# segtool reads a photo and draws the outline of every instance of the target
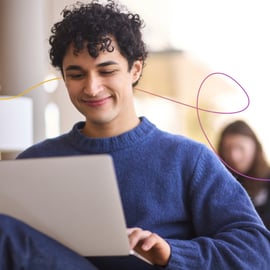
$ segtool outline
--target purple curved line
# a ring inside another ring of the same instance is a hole
[[[196,106],[194,106],[178,101],[178,100],[167,97],[136,87],[135,90],[141,91],[141,92],[149,94],[153,96],[161,98],[168,101],[172,102],[191,108],[196,109],[198,121],[202,132],[208,143],[215,154],[216,154],[223,164],[229,168],[236,173],[242,176],[252,180],[263,181],[270,181],[270,179],[252,177],[241,173],[230,166],[219,156],[209,138],[202,124],[199,112],[201,111],[218,114],[234,114],[239,113],[244,111],[248,108],[250,104],[250,100],[249,96],[247,92],[240,83],[231,76],[225,73],[221,72],[214,72],[209,74],[202,80],[197,93],[196,102]],[[230,79],[240,87],[245,94],[245,95],[247,99],[247,104],[244,108],[234,112],[227,112],[215,111],[202,108],[199,107],[199,98],[201,90],[206,80],[210,77],[217,75],[221,75],[226,77]]]
[[[244,88],[239,82],[229,75],[225,73],[221,72],[214,72],[209,74],[202,80],[202,81],[199,87],[197,94],[196,102],[196,106],[195,107],[197,111],[198,111],[199,106],[198,105],[198,97],[200,93],[202,87],[207,79],[209,79],[211,76],[220,75],[224,76],[230,79],[240,87],[245,94],[245,95],[247,99],[247,104],[244,108],[234,112],[225,112],[208,110],[204,110],[203,111],[212,113],[221,114],[234,114],[239,113],[244,111],[248,108],[250,104],[250,100],[249,96],[247,92]],[[202,109],[199,109],[199,110],[203,110]]]
[[[245,94],[247,98],[247,104],[244,108],[237,111],[227,112],[217,111],[201,108],[198,105],[198,103],[196,103],[196,106],[193,106],[177,100],[167,97],[148,91],[141,88],[135,87],[135,90],[152,95],[153,96],[158,97],[171,102],[175,103],[191,108],[201,111],[217,114],[234,114],[242,112],[248,108],[250,104],[250,100],[248,94],[245,90],[240,83],[238,83],[235,79],[228,75],[224,73],[220,72],[213,72],[206,76],[200,84],[198,92],[200,92],[201,89],[206,80],[210,77],[214,75],[222,75],[226,76],[235,82],[242,90]]]
[[[214,72],[205,77],[200,86],[197,93],[196,102],[196,109],[198,121],[203,134],[211,148],[225,166],[226,166],[236,173],[244,177],[252,180],[261,181],[270,181],[270,179],[265,178],[261,178],[249,176],[240,172],[232,167],[223,160],[218,154],[215,148],[211,142],[202,124],[199,112],[199,97],[201,89],[206,80],[211,76],[216,75],[222,75],[227,77],[232,80],[239,86],[240,86],[243,91],[246,95],[248,100],[248,102],[247,106],[243,109],[238,112],[242,112],[247,109],[250,103],[250,100],[248,95],[244,88],[233,78],[227,74],[226,73],[218,72]]]

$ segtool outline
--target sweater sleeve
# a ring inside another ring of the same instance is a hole
[[[270,234],[263,224],[256,212],[246,192],[236,180],[232,176],[212,151],[204,148],[198,157],[192,174],[189,181],[188,202],[192,223],[196,236],[192,239],[184,240],[166,239],[171,247],[171,257],[169,262],[165,269],[170,270],[198,269],[209,270],[220,269],[225,270],[230,269],[237,269],[252,270],[256,269],[265,270],[269,269],[270,261]]]

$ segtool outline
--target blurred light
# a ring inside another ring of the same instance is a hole
[[[33,144],[33,108],[32,99],[28,97],[21,97],[13,99],[1,100],[1,98],[10,98],[6,96],[0,96],[0,151],[5,152],[14,152],[23,150]]]
[[[60,133],[60,114],[58,106],[55,103],[51,102],[46,106],[45,113],[45,123],[46,137],[49,138],[55,137],[59,135]]]
[[[45,90],[47,93],[51,93],[55,92],[55,91],[57,88],[59,84],[58,80],[52,80],[54,81],[47,82],[43,84],[43,86]],[[48,74],[44,79],[44,81],[52,79],[57,78],[57,76],[53,74]]]

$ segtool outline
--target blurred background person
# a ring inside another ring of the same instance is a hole
[[[217,149],[218,154],[225,163],[226,166],[247,191],[258,213],[261,217],[266,227],[270,230],[270,167],[268,163],[261,143],[253,130],[245,121],[237,120],[224,127],[220,134]],[[244,175],[254,178],[258,178],[257,180],[246,177]]]

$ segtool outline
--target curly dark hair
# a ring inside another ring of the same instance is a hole
[[[110,36],[114,37],[120,49],[120,53],[127,59],[129,70],[130,70],[135,60],[142,60],[144,65],[147,54],[146,46],[142,39],[142,35],[141,30],[144,26],[143,22],[138,14],[133,14],[123,8],[123,6],[121,11],[120,5],[112,0],[107,0],[106,4],[100,4],[98,0],[94,0],[86,4],[77,2],[69,8],[67,6],[62,12],[63,20],[54,24],[51,30],[52,35],[50,36],[49,41],[51,48],[49,52],[51,63],[54,67],[59,68],[63,75],[62,65],[64,56],[69,45],[73,42],[75,49],[74,53],[78,53],[84,48],[86,43],[87,48],[90,55],[95,58],[99,55],[99,51],[106,51],[110,52],[114,50],[112,45]]]

